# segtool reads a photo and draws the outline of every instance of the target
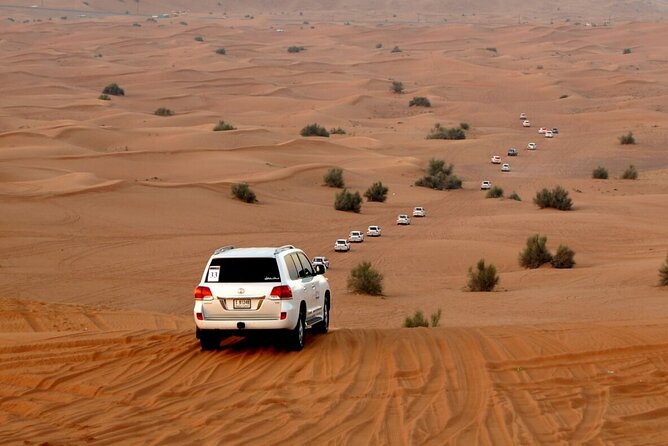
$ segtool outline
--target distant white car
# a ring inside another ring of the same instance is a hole
[[[350,243],[345,239],[337,239],[334,246],[334,250],[338,252],[346,252],[350,250]]]
[[[408,215],[404,214],[399,214],[401,215],[398,215],[396,223],[398,224],[396,225],[410,225],[410,218]]]
[[[531,127],[531,124],[529,120],[524,120],[522,124],[524,128],[525,127]]]
[[[491,157],[491,163],[494,164],[500,164],[501,162],[501,156],[497,155],[495,155]]]
[[[553,138],[554,136],[553,132],[551,131],[546,131],[544,135],[545,138]]]
[[[485,180],[481,182],[481,190],[486,190],[491,189],[492,185],[491,181],[487,180]]]
[[[351,231],[349,235],[348,240],[349,242],[360,243],[364,241],[364,234],[360,231]]]
[[[415,217],[426,217],[426,210],[422,207],[415,207],[412,214],[414,218]]]
[[[547,128],[541,127],[538,131],[539,134],[543,134],[547,132],[548,130]]]
[[[520,113],[520,120],[527,120],[527,114],[525,113]]]
[[[509,156],[518,156],[518,152],[516,148],[512,147],[508,149],[507,154]]]
[[[504,163],[501,168],[501,171],[504,172],[510,172],[511,170],[510,164],[508,163]]]
[[[377,237],[381,236],[381,230],[380,226],[372,225],[373,226],[369,226],[367,230],[367,236],[372,237]]]
[[[322,256],[317,256],[312,258],[312,263],[314,267],[317,264],[321,264],[326,268],[324,269],[329,269],[330,265],[329,261],[326,257]]]
[[[529,142],[527,145],[527,149],[530,150],[536,150],[537,148],[537,144],[533,142]]]

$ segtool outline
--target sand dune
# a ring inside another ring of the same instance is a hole
[[[35,8],[0,0],[0,211],[0,444],[488,444],[665,444],[668,303],[657,273],[668,252],[667,76],[665,2],[580,2],[458,1],[311,2],[142,0],[135,2],[49,0]],[[295,355],[264,339],[228,339],[218,352],[200,352],[192,324],[192,291],[213,248],[229,244],[249,246],[298,245],[310,256],[325,255],[331,259],[332,331],[326,336],[309,335],[306,350]],[[337,212],[332,206],[337,189],[323,186],[323,174],[334,165],[342,168],[347,189],[362,193],[377,180],[390,188],[386,203],[364,203],[360,214]],[[543,233],[553,253],[562,243],[576,251],[576,268],[523,270],[516,259],[528,236]],[[432,157],[451,163],[465,186],[459,191],[437,191],[414,186]],[[384,297],[356,295],[345,288],[350,269],[367,260],[384,275]],[[469,268],[482,258],[496,266],[502,280],[494,293],[470,293],[465,288]],[[571,213],[538,208],[531,202],[537,190],[562,185],[575,203]],[[350,254],[333,253],[332,241],[369,225],[383,226],[383,236],[354,246]],[[401,329],[406,315],[442,310],[441,328]],[[450,127],[470,124],[465,141],[426,140],[435,123]],[[346,130],[329,138],[301,138],[299,130],[309,123]],[[478,185],[485,178],[523,200],[487,199]],[[247,181],[260,200],[251,205],[232,198],[230,184]],[[416,206],[427,207],[428,217],[399,228],[394,219]],[[111,81],[120,84],[126,95],[97,99]],[[488,160],[497,153],[513,166],[506,174]],[[432,107],[408,107],[414,96],[428,96]],[[636,182],[620,178],[631,163],[640,171]],[[609,169],[609,180],[591,179],[597,165]],[[560,128],[552,141],[537,133],[539,127]],[[617,138],[632,130],[636,145],[620,145]],[[522,128],[518,113],[527,112],[533,127]],[[390,92],[392,80],[404,83],[404,94]],[[213,132],[220,119],[237,129]],[[157,107],[171,108],[174,116],[155,116]],[[519,149],[519,157],[505,159],[508,147]],[[288,53],[291,45],[305,46],[305,52]],[[529,141],[538,143],[538,151],[525,150]]]

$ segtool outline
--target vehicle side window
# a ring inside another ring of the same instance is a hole
[[[295,258],[295,254],[290,254],[285,256],[285,260],[289,275],[291,280],[295,280],[299,279],[299,271],[301,268],[301,266],[297,267],[295,261],[299,264],[298,259]]]
[[[311,265],[309,261],[303,253],[299,252],[300,253],[296,253],[296,255],[299,259],[301,262],[301,267],[300,271],[302,272],[301,276],[304,277],[310,277],[314,275],[314,273]]]

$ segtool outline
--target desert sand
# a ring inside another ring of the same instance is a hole
[[[668,444],[668,290],[658,286],[658,270],[668,254],[668,31],[665,2],[567,2],[560,4],[512,2],[311,2],[187,2],[47,1],[33,3],[0,2],[0,357],[0,444],[388,444],[405,445]],[[305,351],[293,354],[264,341],[230,339],[216,352],[200,352],[192,320],[192,291],[212,250],[227,244],[242,246],[298,245],[310,256],[328,255],[332,266],[327,275],[333,292],[332,329],[326,336],[308,335]],[[347,188],[362,193],[376,180],[390,187],[386,203],[364,203],[360,214],[334,211],[334,189],[323,186],[323,174],[334,165],[343,168]],[[553,253],[561,243],[576,251],[574,269],[522,269],[517,258],[528,236],[544,234]],[[446,160],[465,183],[461,191],[436,191],[413,186],[432,157]],[[348,271],[365,259],[384,275],[384,297],[371,297],[346,291]],[[493,293],[467,292],[467,270],[482,258],[498,267],[501,282]],[[575,205],[569,212],[537,208],[531,200],[539,189],[562,185]],[[350,254],[333,253],[333,241],[374,223],[383,227],[383,236],[354,246]],[[425,140],[434,123],[456,126],[469,123],[466,141]],[[429,314],[441,308],[440,328],[402,329],[403,319],[419,309]],[[347,131],[329,138],[302,138],[299,129],[313,122]],[[485,178],[523,200],[486,199],[478,184]],[[248,181],[260,202],[248,205],[232,198],[230,185]],[[429,215],[407,227],[395,226],[396,215],[416,206],[425,206]],[[512,147],[520,149],[508,174],[488,160]],[[98,100],[104,86],[116,81],[126,94]],[[408,107],[413,96],[428,96],[432,108]],[[549,141],[537,133],[539,127],[559,127],[558,136]],[[590,178],[597,165],[610,170],[608,181]],[[234,124],[236,131],[212,132],[219,119]],[[631,163],[639,170],[638,180],[620,179]],[[617,137],[632,130],[636,145],[620,145]],[[404,95],[390,92],[393,79],[405,84]],[[527,112],[533,127],[522,128],[518,113]],[[157,107],[171,108],[174,116],[155,116]],[[291,45],[306,47],[301,53],[287,53]],[[538,142],[538,151],[525,150],[529,141]]]

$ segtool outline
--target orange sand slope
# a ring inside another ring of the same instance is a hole
[[[188,2],[88,0],[84,5],[62,0],[20,5],[0,0],[0,344],[0,444],[236,444],[307,444],[319,436],[326,444],[668,444],[666,378],[668,290],[657,286],[657,271],[668,252],[668,114],[666,2],[492,2],[396,2],[287,1],[278,8],[266,0],[199,3],[195,11]],[[192,291],[213,248],[230,244],[249,247],[295,244],[311,255],[329,256],[333,330],[326,336],[309,336],[304,352],[291,354],[262,341],[230,339],[219,352],[201,352],[192,332]],[[360,215],[333,210],[335,190],[321,185],[330,166],[341,166],[348,189],[361,192],[378,180],[391,190],[385,203],[364,203]],[[524,270],[516,260],[529,235],[544,234],[553,253],[561,243],[576,251],[576,268]],[[432,157],[452,163],[464,189],[442,192],[413,186]],[[367,260],[385,276],[383,298],[356,295],[345,289],[349,270]],[[496,265],[502,280],[495,293],[466,292],[467,270],[481,258]],[[539,210],[531,201],[537,190],[562,185],[574,201],[573,211]],[[354,246],[350,254],[333,253],[333,240],[370,225],[383,226],[383,236]],[[404,318],[421,309],[428,314],[441,308],[441,329],[400,329]],[[470,123],[466,141],[425,140],[434,123],[457,126]],[[313,122],[347,131],[329,138],[301,138],[299,129]],[[244,204],[231,197],[230,184],[247,181],[260,198],[258,204]],[[487,199],[478,185],[485,178],[523,200]],[[510,146],[520,149],[508,174],[489,162],[493,154],[505,155]],[[397,228],[395,215],[425,206],[429,216]],[[120,83],[126,96],[98,99],[104,85]],[[560,134],[550,141],[537,134],[538,127],[559,127]],[[413,96],[428,96],[432,108],[408,107]],[[638,144],[622,147],[616,138],[632,130]],[[641,174],[635,182],[619,178],[631,163]],[[609,181],[590,178],[597,165],[609,169]],[[234,124],[236,131],[212,132],[219,119]],[[393,79],[404,82],[405,94],[390,92]],[[518,113],[527,112],[534,127],[522,128]],[[157,107],[170,107],[174,116],[155,116]],[[305,52],[287,53],[290,45],[305,46]],[[537,151],[525,151],[528,142],[538,142]]]
[[[224,344],[222,351],[202,353],[188,330],[143,330],[83,333],[1,348],[0,395],[0,438],[5,445],[33,439],[54,444],[178,444],[203,442],[207,444],[305,444],[316,438],[331,444],[576,444],[589,443],[660,444],[665,442],[665,416],[668,406],[665,383],[668,357],[667,333],[666,320],[642,327],[611,323],[530,327],[503,327],[396,330],[336,330],[325,336],[309,337],[307,349],[300,353],[286,353],[250,340]]]

